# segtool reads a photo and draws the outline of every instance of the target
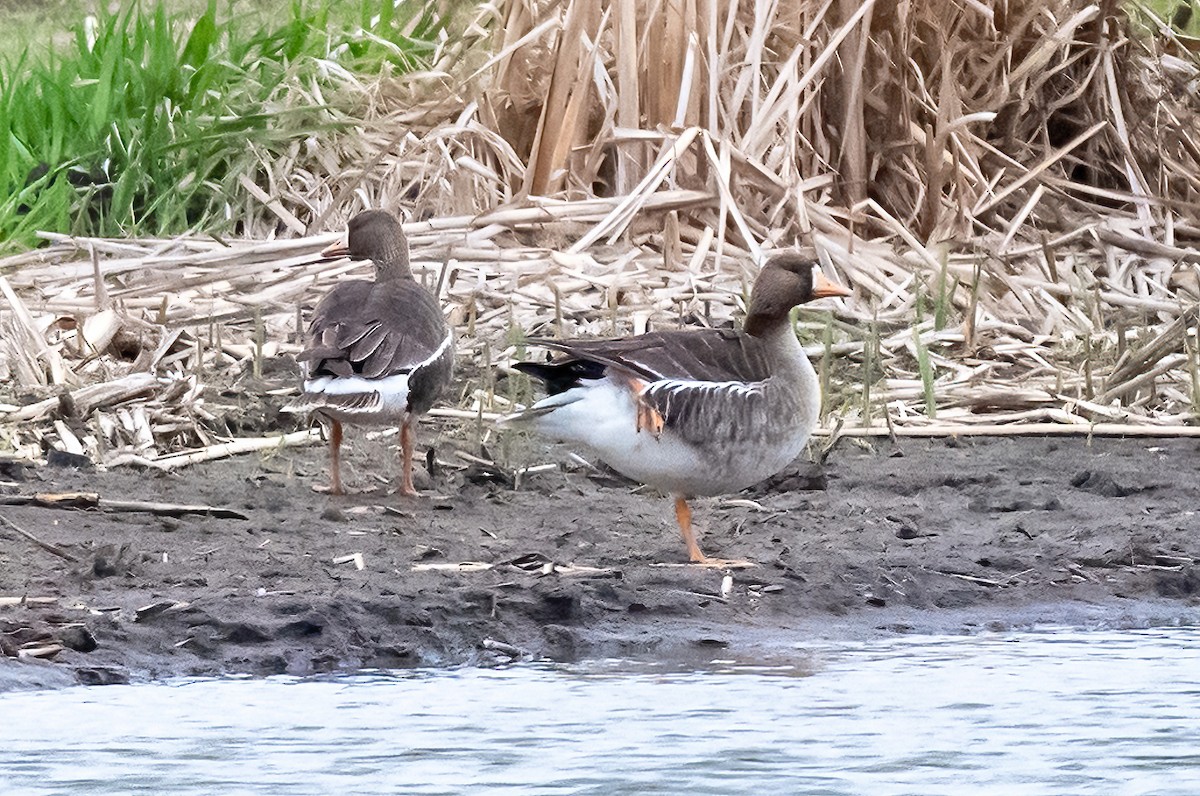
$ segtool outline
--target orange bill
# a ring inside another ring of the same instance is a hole
[[[348,257],[350,254],[347,240],[344,236],[343,238],[324,248],[320,253],[322,257],[329,258],[333,258]]]
[[[845,287],[833,282],[827,278],[819,270],[814,273],[814,281],[812,294],[815,298],[836,297],[845,297],[851,295],[851,291]]]

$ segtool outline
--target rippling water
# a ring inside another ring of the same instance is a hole
[[[906,638],[883,642],[806,646],[789,655],[752,665],[720,660],[683,670],[635,662],[607,661],[581,665],[524,665],[496,670],[408,671],[326,679],[222,679],[0,695],[0,793],[104,793],[725,794],[874,794],[1200,793],[1200,628],[1127,632],[1053,632],[980,636]]]

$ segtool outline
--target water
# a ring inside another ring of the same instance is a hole
[[[603,662],[569,666],[525,665],[496,670],[410,671],[325,679],[220,679],[0,695],[0,793],[96,794],[332,793],[495,794],[881,794],[1200,793],[1200,628],[1176,628],[1126,632],[1054,632],[958,637],[921,637],[871,643],[807,645],[791,655],[754,665],[717,661],[683,671],[644,662]]]

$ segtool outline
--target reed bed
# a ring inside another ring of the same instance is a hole
[[[759,261],[778,249],[809,247],[829,274],[855,290],[850,300],[799,311],[796,328],[819,364],[827,399],[822,433],[837,435],[1051,433],[1154,435],[1194,434],[1200,398],[1197,339],[1200,249],[1199,70],[1190,40],[1143,8],[1136,23],[1114,3],[937,1],[911,3],[687,0],[542,3],[513,0],[480,6],[456,38],[442,40],[423,74],[361,83],[359,122],[313,151],[295,150],[240,181],[244,239],[204,236],[116,238],[42,233],[47,246],[0,260],[0,378],[13,386],[0,407],[0,445],[32,457],[57,448],[99,460],[170,464],[247,447],[313,441],[306,429],[263,443],[263,429],[294,430],[274,409],[292,389],[301,320],[335,278],[363,267],[314,257],[345,219],[367,205],[403,209],[420,274],[441,294],[460,334],[461,388],[437,413],[473,448],[488,437],[486,419],[529,397],[529,387],[507,368],[528,335],[608,335],[688,325],[736,324]]]

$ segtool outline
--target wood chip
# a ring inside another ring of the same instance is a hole
[[[172,611],[181,610],[190,606],[191,603],[171,600],[163,600],[142,607],[135,610],[135,621],[142,622],[168,611]]]
[[[365,567],[364,555],[360,552],[334,557],[331,562],[336,565],[346,564],[352,562],[357,570],[363,570]]]

